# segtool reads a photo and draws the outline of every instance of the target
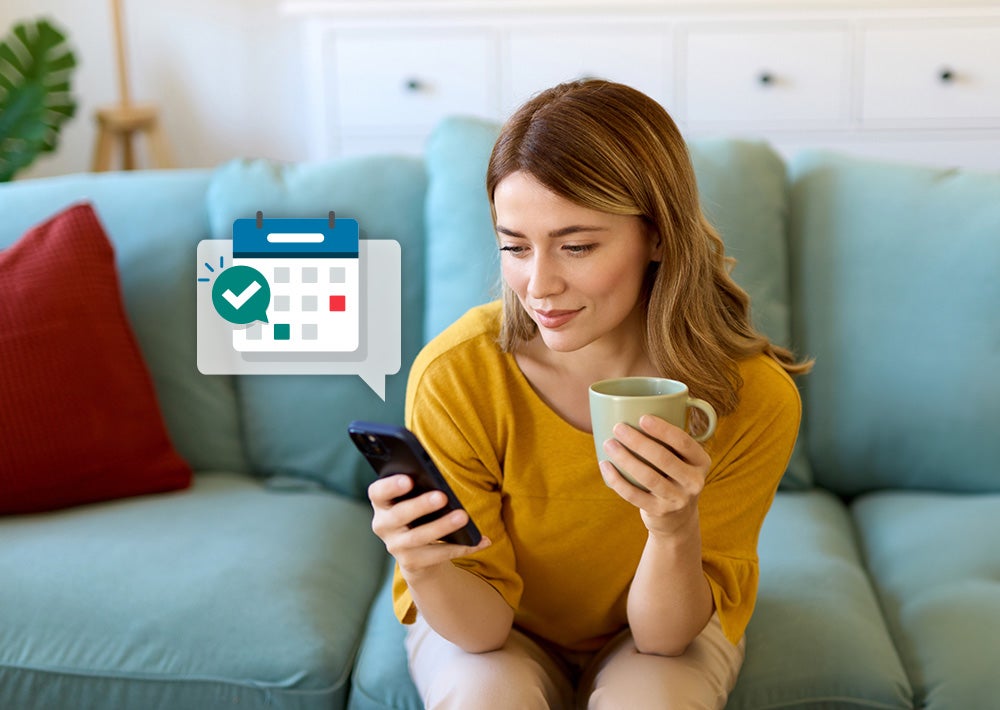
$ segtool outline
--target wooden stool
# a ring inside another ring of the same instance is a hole
[[[168,168],[172,166],[165,136],[161,130],[156,107],[148,104],[130,104],[100,108],[96,113],[98,132],[91,170],[97,172],[111,169],[112,157],[116,141],[121,147],[123,170],[131,170],[137,167],[132,142],[133,134],[145,134],[148,139],[152,166],[158,168]]]

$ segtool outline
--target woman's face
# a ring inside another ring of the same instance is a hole
[[[639,217],[608,214],[577,205],[552,192],[528,173],[518,171],[507,176],[496,185],[494,199],[503,278],[537,326],[545,345],[557,352],[572,352],[598,341],[621,343],[621,338],[633,338],[642,332],[643,324],[639,300],[645,273],[650,262],[658,257],[658,249],[646,225]]]

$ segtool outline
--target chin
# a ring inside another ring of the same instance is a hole
[[[540,336],[542,341],[549,350],[556,352],[573,352],[580,349],[588,343],[576,337],[569,337],[565,334],[548,332],[540,328]]]

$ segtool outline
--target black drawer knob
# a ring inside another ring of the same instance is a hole
[[[955,73],[951,68],[945,67],[940,70],[938,76],[939,80],[943,83],[952,83],[955,79]]]
[[[775,77],[771,72],[767,71],[763,71],[758,74],[757,80],[759,84],[763,86],[768,86],[772,85],[775,81]]]
[[[404,82],[404,87],[407,91],[414,92],[420,91],[425,88],[424,83],[419,79],[415,77],[409,77]]]

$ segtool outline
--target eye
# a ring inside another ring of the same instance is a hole
[[[596,248],[596,244],[568,244],[563,247],[572,254],[586,254]]]
[[[500,251],[509,253],[515,256],[519,255],[523,253],[526,247],[514,245],[504,245],[500,247]]]

